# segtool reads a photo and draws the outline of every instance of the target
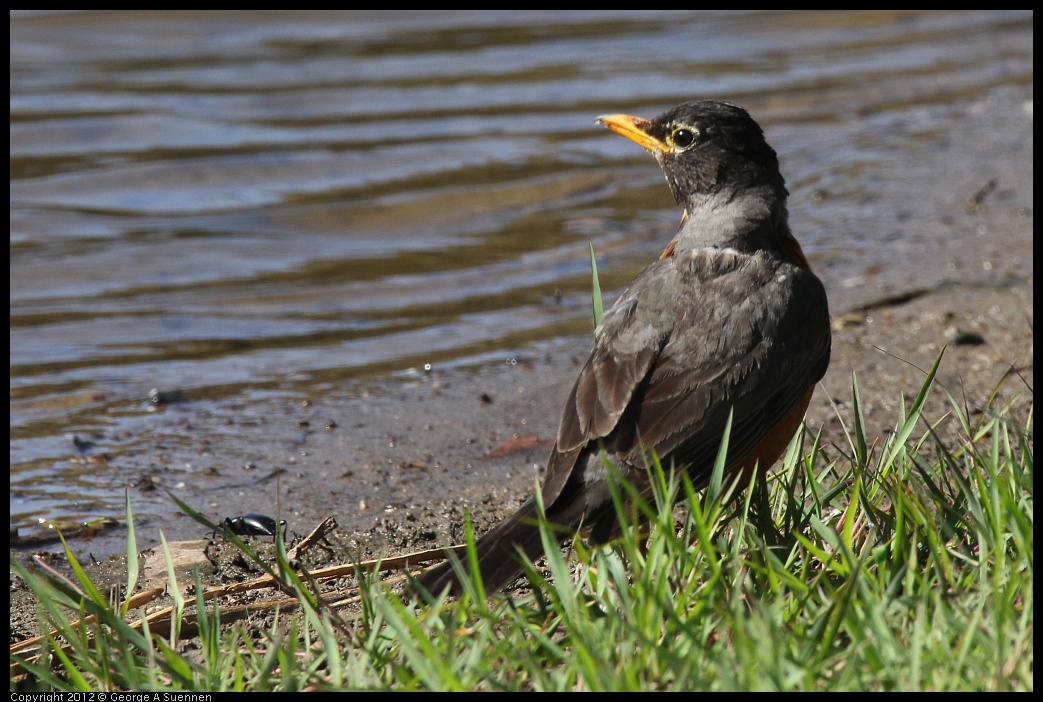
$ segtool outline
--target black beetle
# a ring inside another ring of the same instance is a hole
[[[285,534],[286,520],[280,520],[277,525],[276,520],[268,516],[259,514],[246,514],[237,517],[227,518],[222,522],[222,526],[237,535],[258,536],[275,536],[278,526]]]

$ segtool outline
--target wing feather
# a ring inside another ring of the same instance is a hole
[[[802,402],[828,366],[830,341],[827,303],[820,281],[808,271],[765,254],[719,253],[663,258],[643,270],[606,315],[597,334],[595,347],[580,373],[565,408],[544,484],[544,504],[553,504],[576,472],[577,463],[600,445],[630,466],[644,466],[644,451],[653,448],[662,459],[688,465],[697,483],[710,473],[729,414],[733,414],[728,467],[737,465]]]

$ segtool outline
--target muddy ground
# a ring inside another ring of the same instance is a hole
[[[386,382],[382,397],[365,397],[335,405],[319,400],[296,411],[324,423],[313,441],[303,443],[297,473],[309,478],[282,480],[286,492],[305,490],[341,524],[329,548],[316,549],[308,560],[312,568],[344,562],[354,553],[361,557],[389,556],[461,541],[463,513],[471,512],[478,534],[509,513],[529,495],[555,432],[558,410],[590,342],[579,337],[542,357],[490,369],[421,374],[415,378]],[[847,446],[841,422],[852,423],[852,373],[856,374],[870,436],[883,437],[896,420],[898,403],[914,398],[928,369],[945,346],[945,354],[926,416],[936,420],[952,410],[943,387],[973,414],[981,412],[993,394],[992,409],[1014,404],[1014,413],[1024,420],[1030,408],[1033,379],[1033,279],[986,286],[950,287],[904,300],[879,301],[868,307],[834,314],[834,360],[809,409],[806,423],[813,432],[822,429],[827,453],[833,457]],[[200,561],[205,584],[219,585],[261,575],[220,538],[188,548],[207,555]],[[33,635],[37,629],[33,597],[21,581],[11,577],[11,643]],[[99,583],[111,586],[125,580],[125,561],[115,556],[91,568]],[[291,530],[303,534],[319,521],[291,521]],[[300,417],[289,411],[282,420],[300,430]],[[359,485],[350,466],[364,466],[365,484]],[[943,429],[954,444],[959,440],[954,421]],[[61,565],[61,558],[46,554],[47,561]],[[203,538],[206,529],[193,523]]]

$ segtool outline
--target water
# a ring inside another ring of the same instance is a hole
[[[626,112],[649,117],[683,100],[712,96],[748,106],[780,153],[799,237],[840,312],[876,297],[982,273],[1024,274],[1031,262],[1003,259],[1002,241],[972,244],[945,229],[945,210],[983,187],[981,172],[932,160],[933,146],[976,100],[1032,93],[1033,13],[1019,12],[927,13],[603,12],[405,13],[16,12],[11,14],[11,526],[57,517],[81,518],[121,513],[124,486],[139,478],[146,443],[181,441],[175,428],[157,426],[148,390],[177,388],[201,407],[261,407],[272,397],[315,396],[359,381],[376,381],[425,364],[464,366],[506,358],[590,329],[588,242],[595,242],[604,290],[617,290],[670,239],[679,214],[649,154],[593,123],[599,113]],[[1014,137],[990,147],[1001,159],[1022,147]],[[970,149],[991,143],[968,125]]]

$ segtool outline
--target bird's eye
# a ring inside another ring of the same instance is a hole
[[[671,134],[671,143],[677,148],[683,150],[688,148],[696,141],[697,133],[692,129],[685,127],[677,127]]]

